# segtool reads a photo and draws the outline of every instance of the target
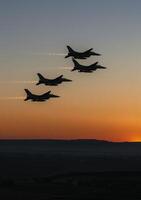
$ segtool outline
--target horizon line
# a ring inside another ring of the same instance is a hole
[[[43,139],[33,138],[35,139],[29,138],[16,138],[18,139],[14,138],[3,138],[5,139],[0,139],[0,143],[2,141],[55,141],[62,142],[60,141],[69,142],[76,142],[74,141],[79,142],[84,141],[95,142],[93,141],[97,142],[114,143],[141,143],[141,141],[113,141],[109,140],[95,139],[89,139],[91,138],[85,139],[78,139],[80,138],[76,139],[47,139],[41,138]]]

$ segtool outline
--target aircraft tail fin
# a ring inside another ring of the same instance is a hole
[[[70,71],[74,71],[78,69],[79,67],[79,63],[73,58],[72,60],[74,64],[74,68]]]
[[[32,95],[32,94],[28,89],[24,89],[27,95],[26,99],[23,101],[26,101],[30,99]]]
[[[39,78],[39,82],[35,85],[38,85],[42,83],[43,81],[44,83],[45,78],[43,77],[44,76],[39,73],[37,73],[37,74]]]
[[[77,68],[79,65],[79,63],[73,58],[72,60],[74,64],[75,67]]]
[[[65,56],[65,58],[67,58],[71,56],[74,52],[74,50],[69,46],[67,46],[68,51],[68,55]]]
[[[74,52],[72,48],[69,46],[67,46],[69,53],[70,53]]]

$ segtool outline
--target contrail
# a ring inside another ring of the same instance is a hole
[[[26,52],[24,55],[30,56],[31,54],[32,56],[61,56],[62,57],[62,56],[66,56],[66,54],[63,53],[33,52],[32,54],[31,52]],[[8,56],[7,54],[6,55],[2,55],[1,53],[0,57]],[[12,55],[15,55],[18,56],[22,54],[12,54]],[[11,54],[10,55],[11,55]]]
[[[62,56],[60,57],[67,55],[63,53],[40,53],[36,52],[38,53],[32,53],[32,55],[37,55],[41,56],[39,55],[48,56]]]
[[[62,69],[72,69],[72,67],[62,67]]]
[[[16,80],[11,82],[12,83],[18,84],[16,83],[21,84],[19,83],[23,84],[27,84],[28,82],[28,84],[37,83],[37,81],[31,81],[33,80],[26,81],[28,80],[19,81]]]
[[[14,84],[28,84],[37,83],[37,81],[32,81],[28,80],[30,81],[23,80],[23,81],[14,80],[12,81],[0,81],[0,84],[7,84],[5,83]]]
[[[10,97],[0,97],[0,100],[22,100],[26,98],[23,96],[19,96],[15,97],[17,96],[13,97],[12,96]]]
[[[48,56],[65,56],[67,54],[61,53],[47,53]]]

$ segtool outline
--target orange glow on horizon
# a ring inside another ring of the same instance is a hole
[[[58,94],[62,97],[42,103],[25,102],[22,100],[0,101],[1,107],[0,120],[1,124],[0,129],[0,139],[67,139],[92,139],[105,140],[117,142],[131,141],[140,141],[141,126],[140,122],[141,106],[140,108],[141,97],[138,98],[138,91],[125,85],[119,89],[119,80],[110,80],[110,75],[102,75],[102,73],[95,76],[95,74],[86,76],[78,74],[77,77],[71,78],[75,80],[70,84],[57,87],[52,89],[53,93]],[[43,87],[36,87],[34,84],[30,91],[41,93],[50,89]],[[19,91],[19,96],[25,95],[23,89],[17,85],[14,88],[16,96],[18,96],[17,91]],[[11,86],[7,85],[7,88],[3,91],[7,92],[7,89]],[[10,96],[12,95],[13,91],[8,91]],[[128,92],[132,89],[132,94]],[[112,86],[110,82],[114,83]],[[104,81],[104,84],[101,82]],[[69,75],[65,77],[71,76]]]
[[[133,134],[131,138],[130,137],[130,142],[141,142],[141,134]]]
[[[63,102],[61,100],[55,101],[56,100],[48,102],[45,104],[29,103],[31,102],[26,103],[22,101],[14,102],[3,102],[0,118],[1,123],[0,132],[0,138],[3,139],[42,139],[95,139],[121,142],[128,141],[141,141],[140,131],[141,132],[140,118],[135,118],[129,115],[124,115],[120,116],[120,113],[116,112],[112,114],[112,110],[106,110],[99,108],[93,104],[86,107],[87,102],[82,101],[76,105]],[[108,115],[109,112],[112,115]],[[80,104],[83,103],[84,106]]]

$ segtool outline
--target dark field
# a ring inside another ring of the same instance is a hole
[[[7,199],[13,199],[22,200],[26,199],[42,200],[49,199],[53,200],[58,199],[104,199],[141,199],[141,143],[116,143],[102,142],[93,140],[93,141],[86,140],[84,141],[0,141],[0,199],[4,200]]]

